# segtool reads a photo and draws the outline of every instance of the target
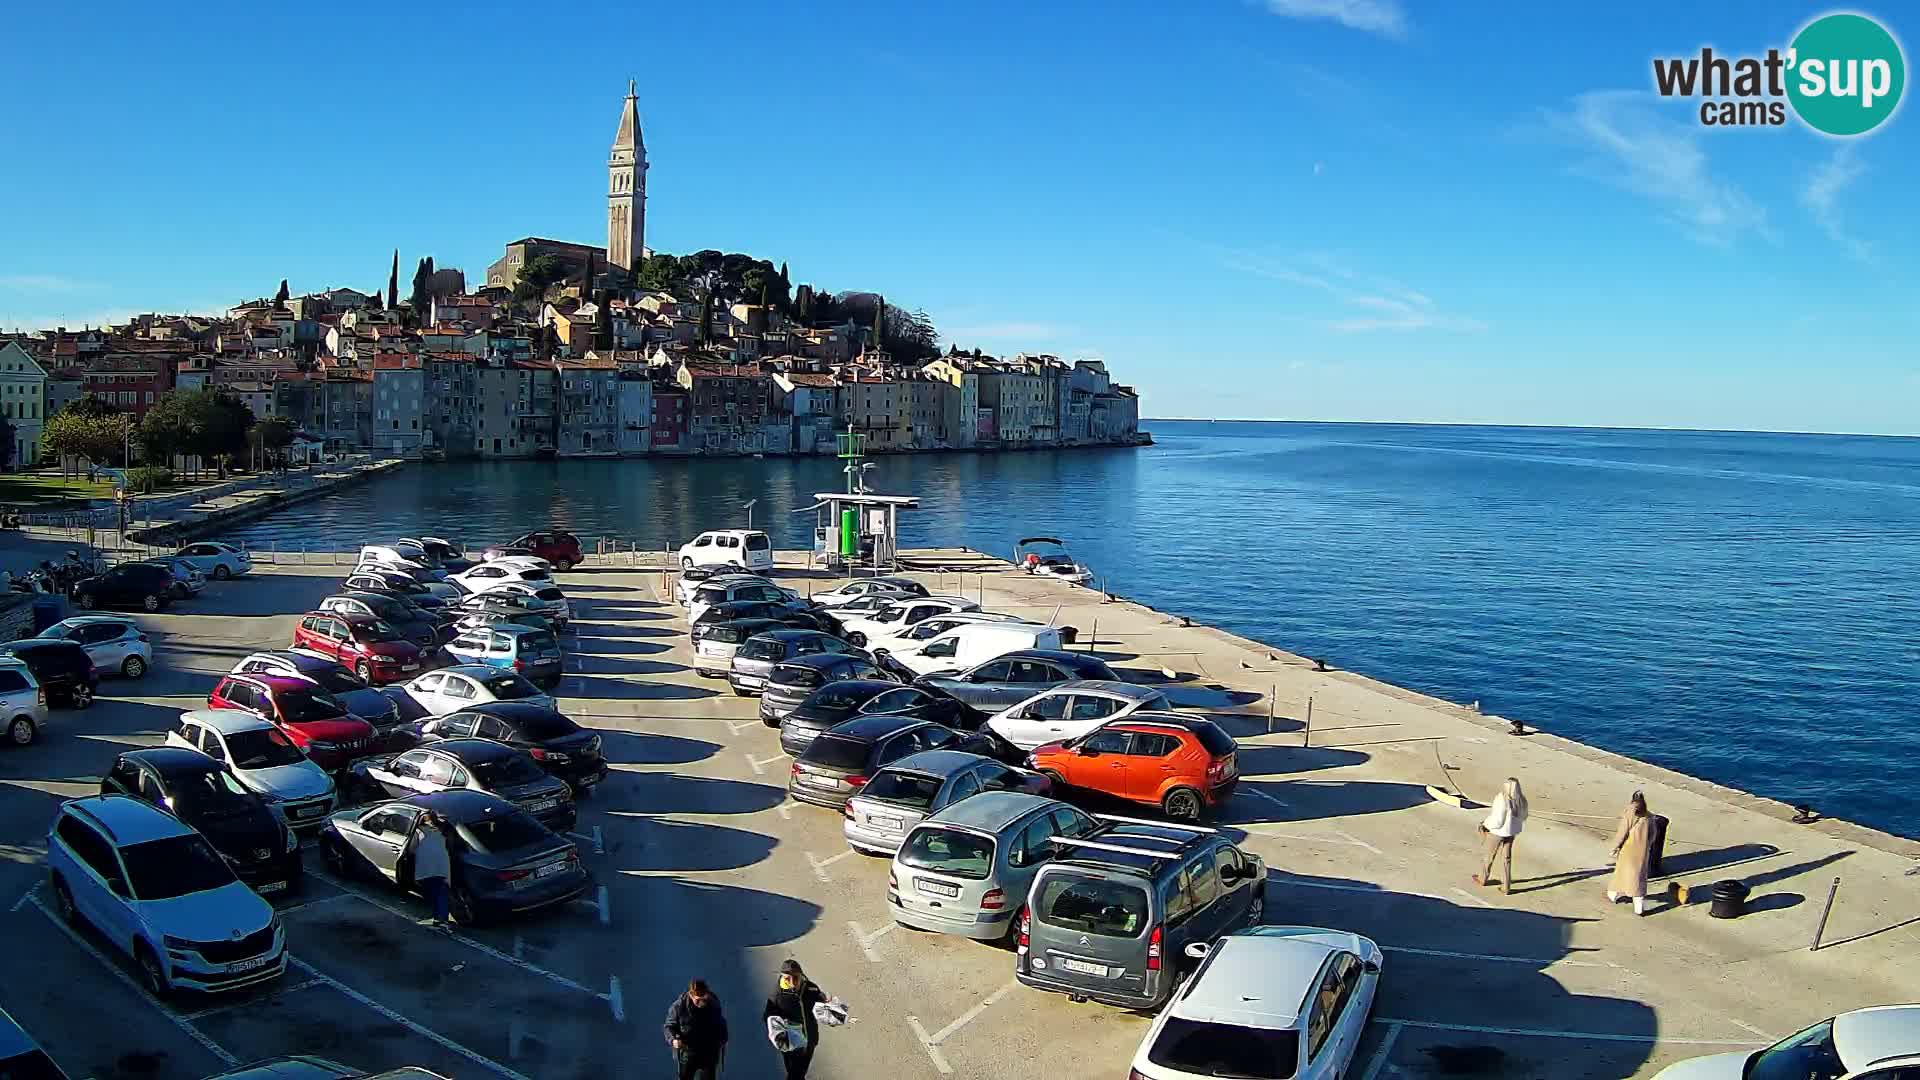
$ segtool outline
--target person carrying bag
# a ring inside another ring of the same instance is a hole
[[[778,987],[766,1002],[762,1015],[767,1023],[769,1040],[780,1054],[786,1080],[804,1080],[818,1044],[819,1024],[814,1009],[829,1002],[828,996],[806,976],[797,961],[790,959],[782,964]]]

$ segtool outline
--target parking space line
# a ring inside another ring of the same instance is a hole
[[[604,926],[610,926],[610,910],[609,887],[601,884],[597,889],[597,901],[596,905],[600,924]]]
[[[943,1075],[951,1075],[953,1070],[937,1047],[929,1037],[917,1017],[908,1016],[907,1020],[914,1033],[925,1049],[937,1071]]]
[[[879,939],[897,928],[898,924],[890,921],[883,928],[868,934],[858,922],[848,921],[846,925],[868,961],[874,963],[881,963],[881,957],[874,952],[872,947]]]
[[[196,1021],[212,1016],[242,1008],[271,1001],[294,993],[322,985],[316,980],[309,979],[289,986],[278,988],[272,993],[267,995],[242,999],[198,1010],[191,1013],[182,1014],[182,1019],[189,1021]]]
[[[1342,830],[1335,828],[1330,830],[1351,844],[1369,851],[1376,855],[1384,855],[1381,850],[1366,842],[1361,840]]]
[[[939,1045],[963,1028],[1006,994],[1019,986],[1018,980],[1010,980],[986,998],[975,1005],[938,1032],[929,1036],[917,1016],[908,1016],[907,1020],[927,1051],[937,1070],[943,1074],[951,1074],[953,1070],[939,1050]]]
[[[566,835],[574,839],[591,844],[595,855],[605,855],[601,826],[592,826],[592,834],[588,835],[570,831]]]
[[[783,801],[775,807],[777,813],[785,820],[790,820],[793,812],[793,803],[790,801]]]
[[[1376,1080],[1384,1068],[1388,1067],[1388,1061],[1393,1047],[1403,1028],[1400,1023],[1390,1023],[1379,1047],[1369,1062],[1367,1069],[1362,1075],[1361,1080]]]
[[[854,854],[853,849],[849,848],[838,854],[825,859],[820,859],[811,851],[806,852],[807,857],[818,880],[824,883],[830,881],[826,868]]]
[[[1771,1041],[1769,1034],[1756,1026],[1747,1023],[1737,1018],[1731,1017],[1726,1017],[1731,1023],[1762,1038]]]
[[[752,718],[744,721],[729,721],[728,725],[731,734],[739,734],[742,730],[747,730],[755,726],[764,726],[764,722],[756,718]]]
[[[1547,1029],[1513,1028],[1445,1023],[1393,1018],[1375,1018],[1374,1023],[1428,1030],[1451,1031],[1498,1035],[1644,1044],[1738,1047],[1758,1047],[1766,1044],[1753,1040],[1715,1040],[1670,1038],[1666,1036],[1584,1032]]]
[[[609,978],[609,991],[603,997],[609,1004],[615,1022],[624,1022],[625,1016],[622,990],[619,977],[615,975]]]
[[[1284,875],[1270,873],[1267,880],[1271,884],[1373,895],[1384,898],[1405,897],[1418,897],[1452,903],[1456,901],[1452,897],[1412,890],[1335,884],[1328,882],[1306,881]],[[1459,895],[1485,908],[1494,907],[1464,891],[1456,888]]]
[[[343,899],[353,898],[353,893],[343,892],[333,896],[303,901],[303,902],[276,909],[277,913],[283,916],[315,906],[336,902]]]
[[[139,982],[129,975],[97,948],[45,907],[36,895],[30,902],[45,918],[94,959],[114,977],[128,987],[139,998],[149,1002],[164,1016],[228,1067],[238,1066],[239,1059],[197,1028],[186,1018],[163,1003],[155,1000]]]
[[[529,1080],[529,1078],[413,1020],[317,970],[304,962],[288,956],[289,965],[300,967],[309,973],[313,978],[390,1020],[485,1068],[511,1080]]]
[[[1471,903],[1482,908],[1492,908],[1496,906],[1476,896],[1464,889],[1456,886],[1451,889],[1451,891]]]
[[[1563,959],[1554,959],[1462,952],[1397,946],[1381,945],[1383,951],[1425,956],[1526,964],[1543,968],[1553,966],[1602,968],[1626,971],[1620,965],[1609,962],[1599,962]]]
[[[1286,839],[1328,845],[1361,847],[1380,855],[1379,849],[1343,834],[1339,837],[1316,836],[1273,831],[1262,829],[1255,825],[1248,825],[1243,830],[1251,837]]]
[[[767,766],[789,757],[783,752],[764,759],[757,759],[750,752],[743,755],[757,775],[764,775],[767,770]]]

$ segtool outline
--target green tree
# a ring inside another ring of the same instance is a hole
[[[273,299],[274,310],[285,310],[287,302],[290,297],[289,281],[283,278]]]
[[[140,424],[138,438],[144,456],[150,464],[165,465],[176,454],[189,454],[212,460],[223,477],[228,459],[246,449],[248,429],[256,422],[251,411],[235,397],[220,389],[207,387],[188,391],[177,390],[166,393],[148,411]]]
[[[87,394],[68,405],[62,412],[92,418],[108,417],[119,414],[121,410],[115,405],[92,394]]]
[[[712,335],[712,322],[714,311],[715,291],[710,285],[702,291],[702,299],[699,317],[699,340],[701,344],[710,344]]]
[[[398,282],[398,251],[396,247],[393,256],[386,296],[386,308],[390,310],[396,310],[398,302],[397,286]]]
[[[673,291],[679,283],[678,259],[673,254],[655,253],[647,258],[635,275],[635,283],[638,288],[645,290]]]
[[[12,420],[0,414],[0,469],[11,471],[16,453],[16,430]]]
[[[410,298],[410,305],[416,322],[426,319],[429,306],[429,279],[432,273],[432,263],[430,258],[422,258],[417,264],[413,277]]]
[[[559,257],[552,255],[542,255],[526,262],[513,289],[515,298],[522,301],[543,299],[548,288],[566,278],[566,265]]]
[[[91,414],[81,411],[77,402],[48,419],[43,429],[42,442],[44,452],[64,459],[84,458],[95,464],[108,464],[122,455],[131,420],[121,413]]]
[[[286,418],[270,417],[261,420],[250,429],[247,438],[262,465],[284,469],[286,448],[290,446],[296,433],[293,425]]]

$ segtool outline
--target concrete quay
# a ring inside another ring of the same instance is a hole
[[[591,561],[561,578],[579,622],[561,707],[602,734],[615,773],[583,806],[576,838],[603,891],[593,900],[514,923],[442,936],[420,927],[421,904],[363,884],[329,882],[310,853],[308,889],[281,902],[296,965],[281,984],[248,994],[155,1006],[91,935],[69,936],[42,913],[44,832],[59,799],[92,792],[116,751],[154,743],[246,651],[285,644],[296,616],[332,589],[342,567],[265,567],[162,614],[134,616],[154,635],[158,662],[145,681],[106,683],[92,710],[58,712],[42,744],[0,753],[0,1002],[76,1076],[199,1078],[231,1061],[308,1051],[374,1069],[415,1062],[458,1077],[670,1076],[659,1017],[690,975],[711,980],[734,1028],[729,1076],[777,1076],[757,1008],[788,956],[852,1006],[855,1024],[825,1033],[815,1077],[1107,1077],[1124,1075],[1146,1018],[1018,987],[1004,949],[893,927],[885,903],[886,862],[847,852],[836,813],[790,803],[781,792],[789,763],[749,700],[690,672],[684,619],[654,554]],[[1643,1077],[1682,1057],[1760,1046],[1837,1010],[1920,998],[1914,844],[1836,821],[1794,826],[1780,807],[1545,735],[1511,736],[1502,721],[1304,660],[1102,594],[1014,573],[1005,563],[957,550],[910,552],[929,588],[980,596],[988,607],[1075,626],[1087,646],[1132,677],[1162,684],[1177,706],[1216,715],[1240,740],[1243,783],[1218,822],[1269,864],[1268,920],[1355,929],[1388,949],[1380,1001],[1351,1077]],[[1689,885],[1736,877],[1753,886],[1750,914],[1731,922],[1655,899],[1644,918],[1602,896],[1613,818],[1635,788],[1671,821],[1666,872]],[[1516,850],[1514,894],[1473,887],[1479,813],[1432,800],[1425,788],[1444,777],[1481,800],[1508,774],[1524,779],[1534,812]],[[783,552],[779,577],[803,593],[835,584]],[[1842,882],[1820,951],[1808,949],[1833,878]]]

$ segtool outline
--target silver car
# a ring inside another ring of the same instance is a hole
[[[864,652],[829,634],[814,630],[784,628],[755,634],[742,643],[733,653],[727,678],[736,695],[746,696],[758,693],[764,689],[769,675],[776,665],[799,656],[830,652],[864,656]]]
[[[1051,788],[1048,779],[1037,773],[1013,768],[977,754],[941,749],[915,753],[879,770],[849,802],[844,812],[843,833],[850,847],[871,854],[894,854],[915,825],[961,800],[988,791],[1023,791],[1040,796]]]
[[[1056,836],[1075,838],[1094,832],[1101,824],[1084,812],[1058,800],[1020,792],[986,792],[951,805],[911,829],[895,855],[889,876],[888,897],[895,922],[917,929],[961,935],[979,940],[1010,939],[1035,875],[1056,853],[1051,841]]]
[[[132,619],[122,616],[84,615],[67,618],[41,631],[37,636],[41,638],[67,640],[79,643],[99,671],[139,679],[152,665],[151,641]]]

